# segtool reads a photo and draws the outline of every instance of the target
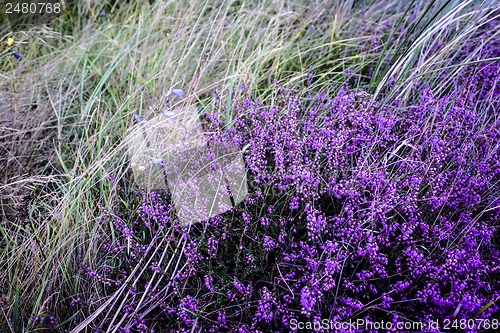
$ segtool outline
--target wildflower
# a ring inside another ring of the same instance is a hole
[[[308,286],[306,286],[302,288],[301,292],[301,296],[300,303],[302,306],[302,313],[305,314],[312,310],[316,302],[316,300],[313,296]]]
[[[154,272],[158,273],[161,272],[161,268],[159,267],[157,263],[153,263],[153,264],[149,266],[149,269]]]
[[[15,40],[11,37],[9,37],[7,41],[7,46],[10,47],[13,45],[14,41]]]
[[[142,117],[140,115],[134,114],[134,118],[136,121],[137,122],[141,122],[142,121]]]
[[[289,205],[291,210],[297,210],[299,208],[299,204],[300,198],[294,196],[290,201],[290,204]]]
[[[100,17],[105,17],[107,13],[105,12],[107,11],[101,11],[99,14]]]
[[[261,300],[259,300],[255,317],[263,322],[270,323],[273,318],[274,313],[273,309],[275,302],[275,300],[271,292],[265,287],[262,290]]]
[[[205,275],[204,277],[204,281],[205,285],[210,292],[215,292],[215,288],[213,286],[213,277],[208,275]]]
[[[12,55],[18,60],[20,60],[22,58],[20,54],[16,52],[13,52]]]
[[[268,236],[266,235],[264,235],[263,240],[263,247],[265,251],[270,251],[276,247],[276,244],[274,240]]]
[[[171,90],[172,94],[176,95],[177,97],[182,98],[185,94],[184,90],[177,88],[175,88]]]
[[[78,298],[74,299],[70,302],[70,306],[73,307],[77,305],[77,304],[81,302],[81,301],[80,297],[76,297]]]
[[[193,315],[197,312],[198,308],[198,305],[197,307],[198,300],[195,298],[191,296],[187,296],[183,298],[182,298],[180,302],[178,311],[178,315],[184,324],[191,326],[194,324],[195,320],[195,315]]]

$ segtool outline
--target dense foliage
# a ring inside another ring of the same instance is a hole
[[[24,31],[0,31],[0,288],[0,332],[144,332],[397,332],[500,331],[500,29],[500,2],[492,0],[408,1],[176,1],[78,1],[56,20]],[[163,177],[169,189],[149,191],[146,177],[156,173],[147,180],[163,189]],[[244,192],[232,187],[243,178]]]
[[[128,228],[119,217],[125,212],[109,213],[103,227],[112,225],[122,236],[103,245],[99,255],[110,261],[97,272],[86,266],[87,276],[115,289],[123,284],[141,258],[147,259],[148,272],[130,288],[121,310],[128,315],[125,327],[146,332],[153,327],[184,332],[200,331],[207,332],[293,332],[293,322],[346,322],[350,320],[397,322],[402,320],[424,322],[445,318],[498,318],[498,304],[491,302],[500,296],[499,282],[500,252],[498,245],[500,210],[498,183],[500,179],[500,124],[494,108],[484,109],[475,107],[484,96],[498,103],[498,63],[479,63],[458,80],[454,88],[463,92],[436,96],[428,86],[415,84],[407,101],[396,100],[381,105],[365,92],[344,86],[338,91],[298,96],[289,89],[276,84],[272,103],[252,99],[249,92],[234,105],[238,117],[229,131],[216,114],[206,116],[209,146],[231,143],[246,148],[244,156],[252,191],[244,203],[221,215],[190,227],[176,225],[175,213],[168,193],[145,194],[133,228]],[[175,269],[168,263],[170,259],[178,261]],[[178,254],[178,244],[182,245],[183,256]],[[167,228],[174,222],[175,230]]]

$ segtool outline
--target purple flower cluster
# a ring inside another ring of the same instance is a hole
[[[321,93],[305,101],[279,87],[272,106],[244,97],[236,108],[240,117],[227,135],[235,143],[250,147],[245,159],[251,180],[257,187],[239,213],[223,216],[230,230],[227,241],[217,243],[220,253],[208,262],[202,262],[197,271],[214,270],[219,264],[232,267],[209,286],[219,291],[232,292],[233,297],[220,301],[217,306],[226,308],[224,322],[219,322],[213,310],[213,319],[204,323],[214,331],[246,331],[291,330],[290,320],[319,321],[325,318],[337,322],[360,318],[369,321],[397,321],[403,318],[422,322],[444,318],[490,318],[499,315],[498,303],[490,303],[500,295],[499,282],[500,253],[497,242],[499,230],[500,124],[491,116],[471,107],[471,97],[452,95],[435,96],[429,87],[421,86],[413,102],[378,105],[367,94],[343,88],[333,98]],[[249,268],[243,257],[258,252],[254,262],[256,269]],[[221,228],[208,228],[204,237],[219,233]],[[228,255],[233,248],[239,249],[236,257]],[[230,288],[228,284],[230,276],[237,278]]]
[[[209,145],[246,147],[244,156],[251,193],[243,203],[220,215],[188,228],[179,224],[169,194],[145,193],[134,224],[129,227],[118,215],[107,213],[103,226],[113,227],[114,236],[100,248],[108,264],[98,268],[85,267],[88,278],[96,279],[110,288],[118,288],[142,257],[149,260],[129,299],[128,314],[137,316],[122,328],[145,333],[156,329],[180,332],[293,332],[292,321],[319,322],[325,318],[334,323],[355,320],[397,322],[402,319],[423,322],[439,319],[498,318],[500,290],[500,252],[498,240],[500,233],[500,122],[490,108],[476,108],[477,99],[499,100],[498,63],[480,63],[470,78],[458,80],[463,89],[437,96],[430,87],[416,84],[408,99],[378,104],[367,93],[343,87],[333,95],[321,93],[303,99],[277,85],[271,103],[254,99],[246,94],[234,107],[238,117],[230,130],[216,115],[206,115]],[[141,306],[139,301],[146,291],[148,301]]]
[[[38,331],[46,333],[56,332],[55,328],[56,326],[56,320],[54,316],[50,315],[47,315],[43,316],[30,317],[29,322],[34,326],[38,328]]]

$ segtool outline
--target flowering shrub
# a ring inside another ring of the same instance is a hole
[[[498,73],[498,63],[478,64],[469,90],[462,94],[434,95],[430,87],[416,86],[411,99],[378,105],[368,94],[343,87],[333,96],[323,93],[301,98],[278,85],[271,104],[245,96],[235,106],[237,119],[230,130],[223,130],[224,124],[214,115],[207,115],[208,147],[226,144],[247,148],[244,157],[252,192],[243,203],[223,214],[189,227],[179,225],[168,192],[145,194],[133,227],[128,227],[117,214],[109,213],[103,226],[112,225],[117,235],[101,248],[105,264],[97,271],[84,265],[87,275],[114,290],[126,284],[128,292],[121,311],[128,316],[120,325],[123,332],[133,331],[218,332],[293,332],[292,320],[316,322],[326,319],[336,322],[360,319],[395,323],[404,319],[422,322],[446,318],[498,318],[500,290],[498,281],[500,262],[498,243],[500,214],[500,125],[494,114],[473,107],[478,96],[498,95],[498,84],[492,72]],[[129,286],[127,280],[138,264],[145,272]]]

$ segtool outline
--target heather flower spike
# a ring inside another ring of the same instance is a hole
[[[175,88],[170,92],[180,98],[182,98],[185,94],[185,93],[183,89]]]

